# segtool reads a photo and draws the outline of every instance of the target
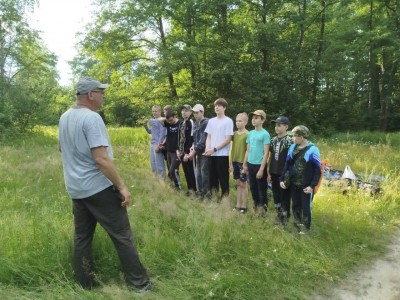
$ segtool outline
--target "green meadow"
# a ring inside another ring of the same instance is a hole
[[[71,202],[64,188],[62,163],[57,143],[57,127],[38,127],[28,135],[3,137],[0,142],[0,299],[266,299],[309,299],[318,294],[326,295],[353,270],[372,261],[383,254],[392,234],[400,224],[399,178],[400,162],[400,133],[389,134],[365,132],[354,134],[338,134],[332,137],[311,139],[320,149],[322,158],[327,159],[334,169],[342,170],[349,164],[354,172],[368,178],[371,174],[386,177],[381,186],[384,193],[372,197],[369,193],[352,188],[343,193],[343,188],[322,186],[314,200],[312,230],[310,235],[299,235],[293,230],[291,221],[285,229],[274,224],[273,204],[270,200],[270,212],[266,218],[255,217],[250,209],[247,215],[239,215],[232,210],[235,203],[235,190],[232,183],[230,198],[220,203],[213,201],[201,202],[174,191],[168,183],[153,176],[149,170],[148,151],[148,137],[143,128],[109,128],[116,164],[133,196],[133,204],[129,209],[131,224],[140,256],[156,285],[156,290],[138,296],[127,289],[124,283],[118,259],[111,242],[102,228],[98,226],[93,247],[101,287],[86,292],[74,283],[71,265],[73,241],[73,221]]]

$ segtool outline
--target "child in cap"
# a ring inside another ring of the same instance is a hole
[[[266,113],[262,110],[257,110],[250,114],[252,117],[252,124],[255,128],[249,132],[246,140],[247,148],[243,165],[243,169],[248,173],[250,189],[254,203],[255,210],[260,216],[264,216],[266,212],[268,203],[267,194],[267,164],[269,152],[270,134],[262,127],[266,119]]]
[[[243,164],[247,146],[246,147],[246,143],[248,132],[245,127],[248,122],[248,115],[245,113],[239,113],[236,117],[236,125],[237,129],[234,133],[232,141],[231,156],[231,163],[230,170],[233,171],[233,177],[235,181],[237,192],[236,210],[242,213],[247,213],[247,197],[248,193],[247,182],[247,178],[246,174],[243,169]]]
[[[178,142],[177,157],[181,160],[182,166],[187,184],[188,191],[186,195],[189,195],[196,192],[196,182],[194,170],[194,161],[188,159],[191,147],[193,143],[193,121],[191,118],[192,112],[192,108],[189,104],[184,104],[181,109],[182,121],[180,124],[178,132]]]
[[[278,222],[283,225],[286,225],[290,214],[290,189],[282,189],[280,185],[280,179],[285,163],[289,148],[293,144],[292,139],[287,132],[289,125],[289,119],[284,116],[279,116],[276,120],[272,121],[275,125],[275,130],[276,136],[272,138],[269,150],[270,152],[268,163],[268,182],[271,183],[275,209],[276,209]]]
[[[290,186],[292,201],[292,209],[294,220],[294,224],[298,229],[300,233],[304,233],[303,228],[308,232],[311,226],[311,216],[312,202],[315,188],[318,184],[321,176],[320,159],[320,155],[319,150],[313,143],[307,140],[310,134],[309,130],[306,126],[300,125],[293,128],[293,144],[289,149],[284,169],[280,181],[280,185],[283,189],[287,189]]]
[[[205,132],[206,127],[208,123],[208,118],[205,118],[204,113],[204,107],[200,104],[196,104],[192,109],[195,121],[193,129],[193,144],[190,149],[190,153],[186,157],[190,160],[195,159],[195,173],[197,188],[197,194],[200,199],[203,199],[210,196],[209,171],[209,162],[208,157],[203,155],[204,151],[205,151],[207,134]]]

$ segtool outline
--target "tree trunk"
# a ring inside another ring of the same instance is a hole
[[[168,72],[168,79],[172,98],[178,98],[178,96],[174,82],[174,78],[172,72]],[[163,47],[165,48],[163,49],[167,49],[167,45],[166,41],[164,28],[162,18],[160,17],[158,22],[160,35]]]
[[[397,71],[398,69],[398,65],[397,61],[392,62],[390,69],[390,73],[388,75],[385,69],[385,63],[386,59],[385,54],[382,54],[383,60],[381,67],[381,75],[379,88],[380,92],[380,131],[388,131],[388,126],[391,107],[390,103]]]
[[[299,30],[299,36],[297,48],[297,53],[298,53],[297,57],[299,57],[300,52],[301,52],[304,39],[305,31],[305,22],[307,7],[307,0],[303,0],[302,3],[299,3],[299,15],[300,19]]]
[[[376,103],[379,103],[379,94],[380,96],[379,87],[379,77],[380,69],[377,63],[377,58],[376,47],[374,41],[370,39],[369,52],[369,82],[368,105],[368,111],[370,116],[373,115]],[[368,22],[369,24],[369,30],[372,34],[373,28],[373,22],[372,24],[373,16],[373,0],[370,0],[370,13]]]
[[[321,1],[322,9],[321,17],[320,32],[318,46],[315,64],[314,70],[313,81],[311,103],[311,105],[315,105],[317,101],[317,94],[320,87],[320,67],[321,63],[324,44],[325,23],[326,17],[326,2],[323,0]]]
[[[268,57],[269,55],[266,46],[263,46],[261,50],[262,54],[262,60],[261,71],[262,73],[266,73],[267,72],[269,68],[268,61]],[[267,23],[267,0],[263,0],[262,7],[262,13],[261,17],[262,19],[262,23],[265,24]]]

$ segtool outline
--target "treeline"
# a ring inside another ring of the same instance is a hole
[[[56,68],[56,57],[45,48],[38,32],[30,28],[27,22],[26,14],[34,9],[35,0],[0,0],[0,135],[8,130],[19,131],[25,131],[31,128],[36,124],[45,122],[54,123],[52,109],[54,97],[59,91]]]
[[[271,118],[281,114],[287,115],[294,124],[305,124],[315,132],[326,133],[349,130],[371,130],[392,131],[400,129],[400,86],[399,75],[400,17],[400,0],[325,0],[133,0],[129,1],[113,0],[99,0],[96,12],[89,12],[93,17],[93,23],[81,34],[80,53],[72,63],[75,75],[90,75],[102,81],[111,83],[103,113],[108,122],[123,125],[135,125],[137,121],[147,115],[152,104],[171,104],[177,107],[185,103],[202,103],[211,114],[213,100],[223,96],[229,103],[228,114],[232,116],[241,111],[265,110]],[[57,115],[66,105],[66,100],[55,97],[52,114]],[[0,0],[5,3],[18,1]]]
[[[88,68],[99,76],[106,74],[114,83],[110,103],[105,113],[119,123],[134,121],[131,116],[141,116],[143,108],[155,102],[162,104],[204,103],[211,110],[211,103],[218,97],[225,97],[231,105],[228,112],[233,115],[240,111],[251,111],[257,108],[265,109],[270,116],[288,115],[295,124],[304,123],[315,131],[322,132],[364,129],[388,131],[399,129],[399,78],[398,65],[400,37],[400,1],[356,0],[347,1],[321,0],[155,0],[112,1],[100,1],[102,5],[98,18],[87,33],[82,43],[81,57],[76,59],[76,70]]]

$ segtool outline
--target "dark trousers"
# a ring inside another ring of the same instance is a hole
[[[181,162],[178,158],[176,154],[176,152],[167,152],[167,155],[169,167],[168,175],[170,179],[174,182],[175,186],[177,189],[181,189],[181,182],[179,172],[179,166]]]
[[[183,161],[183,155],[182,157],[182,166],[187,184],[188,191],[189,190],[195,191],[197,190],[196,185],[196,181],[194,169],[194,161],[192,160],[188,160],[187,162]]]
[[[134,242],[126,208],[121,206],[121,201],[117,192],[115,192],[112,186],[90,197],[82,199],[73,199],[73,209],[75,230],[74,241],[74,250],[73,267],[77,281],[85,288],[91,288],[94,282],[95,276],[95,272],[92,254],[92,242],[97,222],[103,227],[110,237],[117,251],[125,277],[128,286],[135,287],[139,287],[145,285],[149,280],[146,270],[140,261]]]
[[[268,177],[267,170],[267,166],[265,167],[262,178],[258,179],[257,180],[256,175],[259,170],[261,166],[262,165],[250,164],[252,163],[247,163],[248,169],[248,175],[249,185],[252,196],[254,203],[255,206],[266,206],[268,202],[267,195],[267,175]]]
[[[221,190],[221,198],[224,196],[229,195],[229,156],[209,156],[209,167],[210,189],[213,192],[218,192],[220,186]]]
[[[280,186],[280,175],[275,174],[271,174],[272,186],[272,190],[275,208],[281,211],[281,212],[285,212],[289,215],[291,207],[290,202],[291,192],[290,188],[286,189],[282,189]]]
[[[305,194],[303,191],[303,187],[294,186],[291,186],[292,205],[292,209],[295,225],[304,224],[306,229],[310,229],[311,225],[311,219],[312,215],[311,210],[313,197],[313,193],[311,194]]]

